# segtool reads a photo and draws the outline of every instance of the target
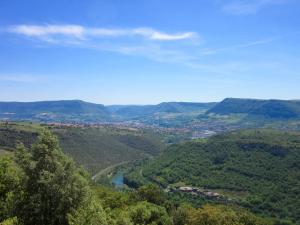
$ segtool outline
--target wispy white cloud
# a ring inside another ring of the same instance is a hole
[[[168,63],[177,63],[182,64],[192,58],[191,53],[187,51],[186,47],[198,45],[202,40],[197,32],[189,32],[169,33],[150,28],[145,27],[126,29],[113,29],[97,27],[91,28],[78,25],[28,25],[25,24],[8,27],[7,31],[11,33],[27,37],[45,42],[47,44],[53,44],[68,47],[74,47],[105,51],[115,52],[119,54],[144,57],[154,61]],[[185,47],[181,48],[178,43],[181,40]]]
[[[136,35],[140,35],[150,39],[153,40],[168,41],[179,40],[190,39],[194,39],[198,37],[198,34],[195,32],[189,32],[170,34],[166,33],[154,30],[155,29],[147,28],[138,28],[130,31],[129,33],[132,33]]]
[[[14,26],[11,26],[8,30],[15,33],[33,37],[38,37],[52,35],[61,35],[74,36],[80,38],[82,37],[84,33],[84,29],[82,26],[74,25],[62,25],[64,26],[54,25],[39,26],[35,25],[18,25]]]
[[[169,33],[156,30],[152,28],[143,28],[121,29],[100,28],[98,27],[93,28],[76,25],[29,25],[23,24],[9,27],[8,31],[14,33],[30,37],[37,38],[47,41],[54,41],[61,37],[77,39],[81,40],[94,38],[117,37],[140,37],[144,38],[148,40],[157,41],[168,41],[189,40],[198,38],[198,33],[194,32]]]
[[[208,64],[210,58],[205,56],[221,54],[244,48],[249,48],[260,45],[264,45],[287,36],[272,37],[218,48],[209,48],[203,49],[202,40],[198,34],[194,32],[177,33],[173,34],[159,31],[149,28],[119,29],[95,28],[91,28],[75,25],[47,25],[43,26],[23,25],[9,27],[9,32],[22,35],[43,41],[50,42],[57,45],[65,47],[72,47],[112,52],[123,55],[142,57],[156,62],[180,65],[209,73],[221,74],[229,73],[229,74],[241,72],[247,67],[243,64],[229,63],[222,65]],[[18,82],[23,82],[33,80],[33,78],[27,77],[7,77],[0,76],[0,80],[8,80]],[[172,42],[176,40],[190,40],[187,42]],[[137,37],[132,41],[127,39],[131,37]],[[125,39],[120,37],[126,37]]]
[[[222,10],[227,13],[237,15],[239,15],[254,14],[266,7],[268,6],[282,4],[286,3],[290,0],[236,0],[228,2],[222,6]]]

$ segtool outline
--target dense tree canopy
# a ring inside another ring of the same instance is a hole
[[[121,192],[111,188],[99,186],[88,181],[88,175],[84,170],[76,167],[72,159],[62,153],[57,140],[58,139],[46,130],[41,133],[36,143],[28,150],[21,144],[13,156],[7,156],[0,158],[0,225],[7,225],[122,225],[232,225],[266,225],[273,224],[268,220],[262,219],[249,212],[228,206],[218,206],[208,205],[198,208],[187,205],[176,205],[169,201],[166,194],[157,185],[149,184],[141,187],[137,190],[125,190]]]
[[[49,131],[45,130],[40,135],[37,142],[28,150],[21,144],[15,153],[13,160],[9,158],[3,158],[0,162],[0,176],[1,220],[5,219],[5,216],[16,216],[21,223],[25,225],[34,225],[39,224],[56,225],[58,224],[65,225],[69,224],[67,215],[75,213],[77,209],[85,203],[86,199],[90,194],[88,183],[84,175],[85,173],[76,167],[72,159],[63,154],[58,145],[58,140]]]
[[[74,212],[84,201],[88,194],[88,188],[86,180],[75,166],[74,162],[63,154],[58,145],[57,139],[48,131],[44,131],[40,136],[38,140],[28,152],[23,146],[20,145],[16,153],[16,162],[24,173],[22,184],[22,194],[16,202],[16,216],[26,225],[47,224],[51,225],[60,224],[68,224],[67,215]]]
[[[13,161],[10,157],[2,157],[4,158],[0,158],[0,221],[4,221],[3,220],[8,218],[8,217],[12,216],[13,206],[14,208],[13,202],[14,192],[15,190],[19,190],[21,181],[21,172],[15,165]]]
[[[149,182],[157,184],[165,188],[177,186],[193,186],[208,190],[216,191],[224,196],[224,199],[250,209],[255,213],[259,213],[280,219],[284,218],[296,222],[300,221],[300,201],[299,197],[300,189],[300,133],[294,132],[287,132],[268,130],[247,130],[243,131],[237,131],[215,136],[207,140],[198,140],[172,145],[159,156],[142,164],[129,173],[125,175],[125,181],[129,186],[138,187]],[[170,196],[177,201],[183,202],[187,200],[192,201],[199,205],[213,200],[199,197],[197,198],[190,197],[189,200],[179,193],[175,193]]]

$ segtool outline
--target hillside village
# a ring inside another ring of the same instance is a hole
[[[169,187],[165,189],[165,192],[177,192],[188,193],[195,196],[199,196],[207,198],[220,199],[218,200],[225,199],[225,198],[226,197],[216,192],[211,191],[206,189],[196,187],[188,186],[180,186],[178,187]]]

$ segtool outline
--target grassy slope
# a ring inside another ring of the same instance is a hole
[[[164,147],[164,146],[161,136],[148,131],[136,130],[129,130],[110,128],[69,128],[65,127],[61,128],[55,127],[49,127],[58,137],[60,141],[60,144],[64,152],[70,155],[80,164],[84,166],[93,174],[109,166],[123,162],[144,158],[150,155],[158,154]],[[19,142],[22,142],[28,148],[36,139],[39,131],[43,127],[37,124],[21,123],[8,123],[10,124],[0,123],[0,149],[12,151]]]
[[[300,133],[282,132],[267,130],[249,130],[247,131],[230,133],[213,137],[206,142],[190,142],[174,145],[170,147],[161,155],[155,159],[150,161],[127,176],[130,182],[142,183],[150,180],[165,186],[179,182],[200,187],[204,187],[225,193],[229,193],[238,200],[239,204],[249,208],[256,212],[263,213],[274,217],[291,218],[295,221],[300,220],[300,201],[299,197],[300,191]]]

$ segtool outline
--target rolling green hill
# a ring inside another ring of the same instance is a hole
[[[73,160],[63,153],[59,147],[59,141],[51,132],[44,130],[32,147],[27,149],[21,147],[11,156],[0,157],[0,225],[34,225],[38,224],[51,225],[155,225],[254,225],[288,225],[271,219],[255,215],[239,207],[222,205],[207,204],[199,208],[184,204],[178,205],[168,200],[167,195],[158,187],[154,185],[147,185],[135,190],[120,191],[112,188],[104,187],[90,180],[85,171],[81,168],[76,167]]]
[[[126,162],[144,158],[158,154],[164,147],[163,137],[150,131],[134,129],[123,129],[108,127],[78,127],[56,126],[49,126],[50,130],[58,136],[63,151],[73,157],[78,164],[82,165],[86,168],[93,174],[107,167]],[[36,140],[38,133],[43,127],[39,124],[19,123],[0,123],[0,149],[4,150],[13,151],[16,145],[21,142],[28,148]]]
[[[162,137],[149,131],[120,129],[103,127],[104,128],[53,128],[52,130],[58,137],[64,152],[70,155],[79,163],[85,167],[93,174],[94,174],[101,170],[114,165],[144,158],[158,154],[164,147]]]
[[[265,100],[247,99],[243,99],[227,98],[207,111],[206,114],[210,114],[211,113],[223,115],[234,114],[246,114],[250,116],[257,116],[262,117],[268,119],[300,119],[300,101],[292,100]]]
[[[110,119],[110,114],[107,110],[103,105],[90,103],[78,100],[67,100],[63,101],[53,101],[31,102],[0,102],[0,119],[19,120],[40,121],[49,122],[47,121],[62,122],[86,122],[105,121]]]
[[[288,218],[296,222],[300,222],[300,201],[299,197],[300,191],[300,133],[275,131],[271,130],[245,130],[218,135],[206,140],[197,140],[189,142],[172,145],[159,156],[152,160],[149,160],[126,175],[126,182],[131,185],[136,186],[149,182],[153,182],[164,187],[180,183],[186,185],[202,188],[219,192],[239,205],[246,207],[257,213],[261,213],[266,215],[283,219]]]

